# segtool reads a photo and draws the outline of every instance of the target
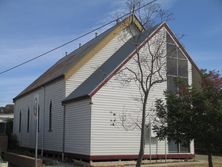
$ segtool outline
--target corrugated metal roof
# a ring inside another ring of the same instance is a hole
[[[80,61],[85,55],[110,33],[120,24],[116,24],[116,25],[110,28],[96,37],[91,40],[79,48],[69,54],[58,61],[50,68],[38,78],[24,90],[17,96],[14,99],[14,100],[46,84],[61,77],[64,77],[64,74],[68,71]]]
[[[136,48],[135,41],[137,41],[136,44],[140,44],[141,43],[155,30],[157,26],[151,30],[147,30],[132,38],[128,41],[117,51],[103,64],[76,89],[63,101],[63,103],[67,103],[68,102],[76,100],[74,99],[79,99],[83,97],[89,97],[91,92],[103,81],[127,58]]]

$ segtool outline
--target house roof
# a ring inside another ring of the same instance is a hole
[[[134,37],[133,37],[129,40],[117,51],[103,64],[76,89],[66,98],[64,99],[63,103],[67,103],[68,102],[77,100],[85,97],[89,97],[92,96],[93,91],[97,88],[99,84],[103,82],[124,60],[128,57],[129,57],[131,53],[135,50],[137,46],[141,44],[159,25],[157,26],[156,26],[152,29],[147,30],[138,35]],[[137,45],[136,47],[135,42],[135,40]]]
[[[72,69],[74,67],[84,58],[86,57],[88,60],[87,53],[88,53],[101,43],[106,43],[107,41],[108,40],[104,41],[107,36],[111,34],[113,36],[110,38],[113,38],[115,34],[115,30],[120,27],[125,28],[120,25],[125,22],[127,24],[123,25],[126,27],[133,22],[141,31],[141,24],[140,26],[138,20],[135,16],[131,16],[121,21],[123,22],[118,23],[104,32],[99,35],[88,42],[79,48],[69,54],[58,61],[44,73],[25,89],[18,95],[13,99],[15,100],[27,94],[32,91],[33,91],[42,86],[61,78],[64,78],[69,71],[73,72],[70,74],[74,73]],[[91,52],[91,56],[93,55]]]

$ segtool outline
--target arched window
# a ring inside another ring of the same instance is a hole
[[[21,120],[22,114],[20,109],[19,118],[19,134],[21,131]]]
[[[27,132],[29,132],[30,122],[30,109],[28,107],[27,118]]]
[[[49,131],[52,131],[52,101],[50,101],[49,110]]]

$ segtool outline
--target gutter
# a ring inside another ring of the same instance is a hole
[[[90,95],[84,95],[74,98],[66,99],[62,101],[62,104],[63,106],[69,103],[78,101],[83,100],[88,98],[92,98],[91,97]]]

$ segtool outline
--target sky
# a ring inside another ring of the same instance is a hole
[[[0,0],[0,72],[5,70],[24,61],[34,57],[72,39],[116,18],[116,16],[126,11],[125,0],[59,0]],[[157,0],[165,10],[169,10],[173,15],[173,19],[168,23],[172,30],[179,36],[183,33],[184,37],[180,40],[198,67],[202,69],[217,70],[222,71],[222,0]],[[0,107],[13,102],[12,99],[30,84],[53,64],[65,55],[65,52],[70,52],[79,46],[79,42],[83,44],[95,35],[91,34],[54,52],[49,54],[23,66],[22,66],[0,76]]]

